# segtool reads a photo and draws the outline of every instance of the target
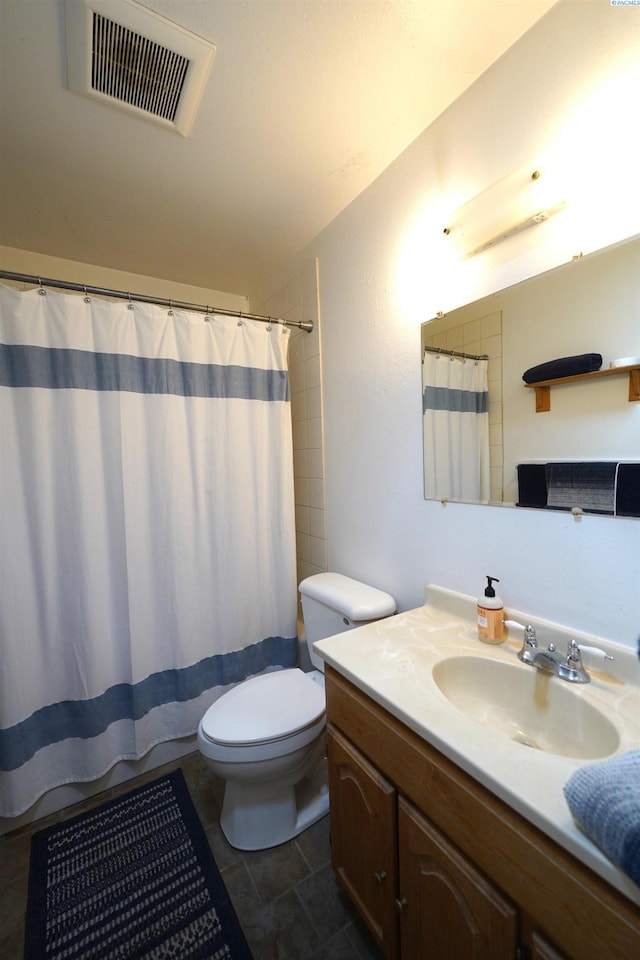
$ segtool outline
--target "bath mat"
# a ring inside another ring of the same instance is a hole
[[[96,808],[32,835],[24,960],[198,960],[251,960],[251,955],[180,770],[170,774]]]

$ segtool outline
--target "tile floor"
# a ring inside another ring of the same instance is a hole
[[[197,753],[80,804],[76,805],[0,839],[0,960],[21,960],[23,953],[23,935],[26,903],[31,833],[54,822],[74,816],[81,811],[180,766],[243,929],[256,960],[382,960],[382,956],[347,899],[336,884],[330,862],[328,816],[291,841],[271,850],[247,853],[231,848],[218,825],[224,784],[208,771]]]

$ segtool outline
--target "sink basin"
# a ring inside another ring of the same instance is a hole
[[[618,733],[612,722],[567,682],[529,666],[505,663],[485,657],[459,656],[441,660],[433,669],[433,677],[439,689],[455,708],[493,733],[532,748],[572,758],[594,759],[608,756],[616,750],[620,742]]]

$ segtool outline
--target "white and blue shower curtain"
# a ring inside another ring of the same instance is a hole
[[[154,744],[192,734],[205,710],[229,685],[269,668],[294,665],[297,659],[295,541],[291,424],[286,356],[288,331],[283,325],[203,316],[159,307],[0,287],[0,816],[17,816],[55,785],[97,779],[119,760],[141,758]]]
[[[489,408],[488,401],[488,361],[423,351],[423,425],[424,447],[424,486],[426,498],[446,501],[489,502],[490,490]]]

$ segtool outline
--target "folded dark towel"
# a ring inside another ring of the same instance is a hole
[[[552,508],[565,509],[579,508],[587,512],[613,515],[615,511],[615,498],[617,462],[593,462],[560,462],[548,463],[545,468],[547,487],[547,505]]]
[[[528,369],[523,375],[522,379],[527,383],[533,383],[591,372],[599,370],[602,365],[602,355],[595,353],[589,353],[580,355],[561,358],[543,363]]]
[[[570,778],[564,788],[565,797],[575,820],[583,830],[636,884],[640,885],[640,750],[635,750],[611,759],[580,768]]]
[[[640,463],[620,463],[618,467],[618,477],[616,499],[616,512],[617,516],[640,517]]]
[[[547,491],[546,464],[517,464],[518,490],[518,501],[517,506],[543,508],[547,506]]]

